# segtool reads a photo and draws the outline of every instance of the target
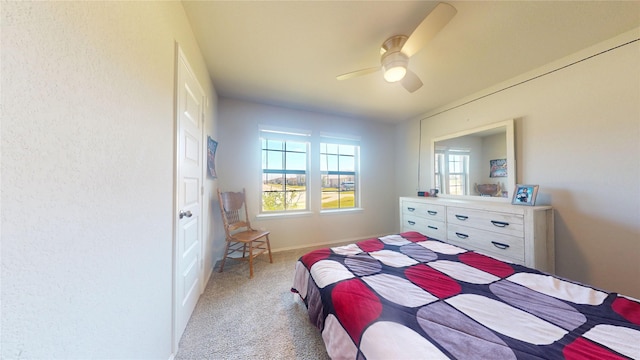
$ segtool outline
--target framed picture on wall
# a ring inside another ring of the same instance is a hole
[[[217,178],[217,176],[215,168],[215,156],[218,143],[218,142],[214,140],[209,136],[207,138],[207,163],[208,171],[209,175],[213,177],[213,178]]]
[[[519,205],[527,205],[531,206],[535,205],[535,203],[538,191],[539,185],[527,185],[517,184],[513,196],[512,200],[512,204]]]
[[[505,159],[493,159],[495,160],[490,160],[490,176],[491,178],[502,177],[506,177],[508,176],[507,167],[507,160]]]

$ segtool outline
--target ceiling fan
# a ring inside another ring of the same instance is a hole
[[[373,67],[359,70],[347,73],[337,76],[337,80],[344,80],[376,72],[382,68],[384,75],[384,79],[389,82],[400,82],[403,87],[408,91],[412,93],[419,89],[423,84],[417,75],[412,71],[408,69],[408,62],[410,57],[414,55],[443,28],[453,17],[458,12],[453,6],[445,3],[439,3],[425,18],[418,26],[409,37],[402,35],[394,35],[383,42],[381,49],[381,66]]]

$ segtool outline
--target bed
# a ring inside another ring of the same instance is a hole
[[[329,356],[333,359],[626,359],[640,359],[640,302],[635,299],[604,291],[519,265],[507,262],[424,236],[416,231],[371,239],[344,246],[316,250],[303,255],[296,264],[292,292],[297,293],[307,307],[311,323],[320,330]]]

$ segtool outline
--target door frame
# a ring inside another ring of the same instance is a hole
[[[189,72],[195,74],[186,56],[182,50],[178,42],[175,42],[174,69],[174,93],[173,116],[174,134],[173,157],[173,214],[172,259],[172,263],[171,340],[172,342],[171,347],[172,359],[177,354],[179,346],[179,342],[183,334],[178,328],[178,311],[179,307],[178,290],[178,279],[179,275],[178,258],[180,255],[178,252],[178,241],[179,221],[178,214],[180,210],[179,205],[178,173],[179,167],[179,147],[180,141],[178,105],[179,97],[178,93],[179,77],[178,73],[181,60],[184,62]],[[206,134],[205,127],[206,119],[205,112],[208,106],[208,98],[202,87],[196,77],[196,82],[203,95],[201,112],[199,115],[202,126],[201,139],[202,144],[200,161],[201,173],[201,187],[199,196],[201,197],[200,210],[201,221],[199,221],[200,247],[201,254],[198,266],[198,274],[200,283],[199,292],[199,296],[203,293],[206,285],[204,282],[205,278],[204,259],[206,246],[206,242],[204,238],[204,219],[208,218],[208,207],[205,211],[204,183],[206,179]]]

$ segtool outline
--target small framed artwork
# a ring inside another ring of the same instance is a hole
[[[539,185],[527,185],[517,184],[512,200],[512,204],[519,205],[527,205],[531,206],[535,205],[535,203],[538,191]]]
[[[208,171],[209,175],[215,179],[217,176],[215,166],[215,158],[216,150],[218,145],[217,141],[213,140],[209,135],[207,138],[207,163]]]
[[[507,160],[505,159],[493,159],[495,160],[490,160],[490,176],[491,178],[502,177],[506,177],[508,176],[507,165]]]

